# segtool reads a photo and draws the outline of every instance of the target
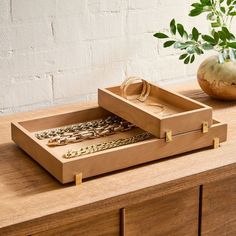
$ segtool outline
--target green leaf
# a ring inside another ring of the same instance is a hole
[[[215,16],[213,12],[212,12],[208,14],[207,15],[207,20],[212,20],[210,21],[215,20]]]
[[[203,7],[203,12],[207,12],[212,11],[212,8],[208,6],[204,6],[206,7]]]
[[[181,37],[183,37],[184,31],[185,31],[183,25],[181,24],[177,24],[177,28],[178,32],[179,33]]]
[[[195,47],[195,52],[199,55],[204,54],[204,53],[199,47]]]
[[[202,39],[207,42],[214,44],[216,43],[215,40],[215,39],[208,35],[202,35]]]
[[[227,0],[227,5],[229,6],[232,2],[234,0]]]
[[[182,50],[187,48],[188,46],[188,44],[180,42],[178,42],[175,44],[175,48],[181,49]]]
[[[198,40],[200,34],[196,28],[194,27],[192,30],[192,37],[195,41],[199,41]]]
[[[188,64],[190,60],[190,56],[189,56],[187,57],[186,57],[185,61],[184,59],[184,64]]]
[[[205,50],[209,50],[213,49],[213,46],[212,45],[208,43],[204,43],[203,45],[202,43],[202,48]]]
[[[221,26],[222,25],[218,22],[212,22],[211,25],[213,28],[216,28]]]
[[[171,46],[177,41],[170,40],[172,41],[167,41],[163,44],[164,46],[164,48],[166,48]]]
[[[217,31],[213,28],[211,31],[211,35],[214,36],[214,33]]]
[[[231,34],[227,28],[228,27],[222,27],[222,30],[225,34],[226,38],[230,40],[231,38]]]
[[[219,36],[221,40],[225,42],[226,40],[226,36],[224,32],[222,31],[218,31]]]
[[[186,54],[182,54],[179,58],[179,60],[181,60],[185,59],[188,55],[187,52]]]
[[[226,12],[225,7],[220,7],[221,12],[224,13]]]
[[[193,16],[192,17],[200,15],[203,11],[203,8],[196,8],[192,10],[191,10],[189,14],[189,16]]]
[[[212,5],[211,0],[201,0],[199,1],[203,4],[201,5],[207,6],[211,6]]]
[[[175,49],[179,49],[181,46],[181,41],[180,43],[179,41],[175,43],[174,46]]]
[[[223,41],[220,43],[219,42],[219,46],[223,47],[226,46],[227,46],[227,42]]]
[[[186,51],[190,54],[196,53],[195,52],[195,51],[193,46],[190,46],[186,48]]]
[[[176,33],[176,28],[175,19],[172,19],[170,23],[170,30],[173,35],[177,34]]]
[[[193,7],[196,8],[201,8],[203,6],[199,3],[194,3],[190,5]]]
[[[213,36],[214,38],[216,43],[220,42],[219,41],[219,36],[218,32],[214,32]]]
[[[188,40],[188,36],[189,37],[187,32],[185,30],[183,34],[183,39],[186,40]]]
[[[232,11],[234,8],[234,6],[230,6],[228,9],[228,13]]]
[[[228,14],[231,16],[236,16],[236,12],[232,12]]]
[[[236,42],[229,42],[227,43],[228,47],[236,49]]]
[[[234,40],[235,38],[234,34],[231,33],[231,40]]]
[[[195,59],[195,55],[192,55],[191,58],[190,63],[193,63]]]
[[[169,36],[163,33],[159,32],[160,33],[155,33],[153,36],[160,39],[169,38]]]

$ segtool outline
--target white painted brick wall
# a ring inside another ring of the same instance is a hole
[[[154,32],[161,30],[168,26],[169,22],[173,17],[187,25],[195,24],[207,30],[200,19],[191,19],[187,16],[191,1],[187,0],[176,1],[170,0],[34,0],[0,0],[0,113],[4,114],[19,111],[36,109],[42,107],[57,104],[95,99],[98,87],[104,87],[121,83],[125,76],[134,75],[142,76],[146,79],[155,82],[169,80],[185,79],[189,76],[194,76],[201,59],[195,64],[187,67],[177,60],[179,53],[172,49],[164,50],[159,45],[158,41],[152,36]]]

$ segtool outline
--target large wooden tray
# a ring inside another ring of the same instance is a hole
[[[75,112],[68,113],[32,120],[23,121],[12,123],[12,138],[14,142],[62,183],[66,183],[74,181],[77,174],[82,174],[83,178],[86,178],[122,169],[144,163],[163,158],[205,147],[212,146],[214,138],[218,137],[221,142],[226,141],[227,125],[215,121],[208,133],[204,133],[200,130],[190,132],[174,136],[172,142],[166,143],[165,139],[158,139],[153,137],[148,140],[104,151],[99,152],[85,156],[69,159],[65,159],[61,156],[69,149],[76,149],[85,146],[110,140],[114,140],[118,138],[131,136],[135,134],[143,132],[139,127],[126,132],[114,134],[110,136],[97,139],[89,140],[80,143],[70,144],[65,146],[55,147],[48,147],[45,140],[40,140],[35,137],[35,132],[44,130],[97,119],[108,116],[110,113],[99,107],[91,107],[90,109],[82,110]]]
[[[212,123],[212,108],[182,95],[169,91],[151,83],[151,92],[144,104],[136,99],[131,99],[138,96],[136,95],[141,93],[142,87],[142,83],[137,83],[130,86],[128,91],[130,99],[128,100],[122,97],[121,94],[120,86],[113,87],[105,89],[98,89],[98,102],[100,106],[145,130],[149,132],[158,138],[164,138],[167,132],[171,131],[173,135],[179,134],[195,130],[201,129],[204,123],[211,127]],[[159,103],[165,106],[165,111],[160,114],[160,108],[156,106],[151,106],[147,104]]]

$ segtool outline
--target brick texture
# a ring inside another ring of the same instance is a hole
[[[195,64],[187,67],[178,61],[179,52],[172,49],[164,50],[159,41],[152,36],[154,32],[165,29],[173,17],[188,26],[196,25],[207,31],[207,26],[202,24],[202,20],[187,17],[191,1],[187,0],[175,1],[169,0],[38,0],[0,0],[0,114],[4,114],[19,111],[36,109],[40,107],[76,101],[84,101],[96,98],[97,88],[120,84],[125,77],[131,75],[142,76],[146,79],[155,82],[183,80],[190,76],[195,76],[197,68],[203,58],[198,59]]]

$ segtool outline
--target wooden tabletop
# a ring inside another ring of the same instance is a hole
[[[220,179],[236,174],[236,102],[222,102],[211,99],[203,93],[195,82],[167,86],[170,88],[213,107],[214,109],[214,117],[229,124],[228,141],[222,144],[221,148],[217,149],[207,149],[178,156],[148,164],[85,181],[80,187],[73,184],[62,185],[49,174],[21,150],[11,141],[10,132],[10,122],[34,118],[49,115],[58,114],[67,111],[76,111],[78,106],[88,107],[92,104],[76,104],[57,107],[32,112],[22,113],[0,117],[0,235],[6,235],[16,231],[19,233],[25,234],[29,232],[34,233],[38,232],[42,227],[46,230],[50,227],[70,223],[96,214],[110,211],[118,207],[122,208],[129,202],[140,202],[144,200],[163,195]]]

